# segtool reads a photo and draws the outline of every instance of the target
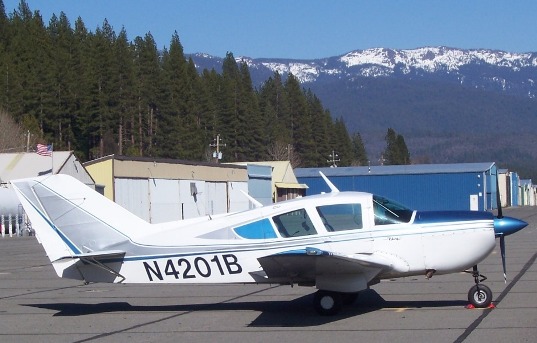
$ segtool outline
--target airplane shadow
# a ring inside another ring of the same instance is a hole
[[[312,307],[313,295],[306,295],[290,301],[244,302],[232,302],[228,303],[169,305],[153,306],[131,305],[126,302],[110,302],[94,304],[72,303],[26,304],[28,306],[56,311],[55,316],[80,316],[116,312],[179,312],[216,311],[257,311],[261,314],[247,326],[252,327],[299,327],[316,326],[376,311],[381,309],[400,308],[436,308],[458,306],[463,307],[468,303],[462,300],[448,301],[385,301],[375,290],[368,290],[361,293],[356,303],[344,307],[340,313],[334,316],[319,316]]]

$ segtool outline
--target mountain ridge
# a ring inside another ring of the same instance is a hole
[[[403,134],[414,162],[445,163],[495,161],[503,168],[519,171],[526,177],[537,177],[535,142],[533,132],[537,126],[537,52],[513,53],[500,50],[482,49],[459,49],[439,46],[410,49],[379,48],[356,50],[338,56],[309,60],[236,57],[236,62],[248,64],[254,86],[259,87],[277,71],[284,79],[289,72],[296,76],[304,88],[312,90],[329,110],[334,117],[343,118],[350,132],[361,132],[372,164],[380,163],[386,129],[390,127]],[[206,68],[220,70],[223,59],[205,54],[196,54],[191,56],[200,71]]]

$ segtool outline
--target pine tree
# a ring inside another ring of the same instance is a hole
[[[407,148],[406,144],[402,135],[398,135],[392,128],[389,128],[386,135],[385,139],[387,144],[386,148],[384,152],[384,156],[385,164],[390,165],[401,165],[410,164],[410,155]]]
[[[228,52],[223,62],[221,85],[218,95],[218,125],[217,129],[221,134],[227,145],[226,149],[227,153],[223,159],[229,161],[239,161],[243,155],[243,148],[240,144],[239,126],[240,127],[239,119],[240,77],[238,66],[232,53]]]
[[[48,27],[48,31],[51,41],[51,48],[54,53],[50,77],[53,84],[52,90],[54,91],[52,101],[53,106],[47,116],[48,130],[53,133],[56,149],[72,149],[72,144],[75,140],[75,135],[73,131],[74,122],[75,104],[76,80],[80,75],[75,74],[75,68],[76,64],[75,59],[77,55],[74,51],[76,48],[74,34],[66,15],[62,12],[59,19],[53,14]]]
[[[262,86],[258,95],[258,100],[263,121],[265,127],[268,150],[272,151],[271,158],[282,159],[275,156],[288,156],[289,152],[283,154],[273,152],[282,150],[277,147],[288,147],[292,142],[292,132],[291,128],[288,124],[289,116],[289,111],[285,99],[285,90],[279,73],[275,72],[273,76],[268,79]],[[284,157],[283,159],[288,159],[288,157]]]
[[[10,67],[11,67],[9,62],[12,58],[10,56],[9,50],[8,48],[11,34],[10,31],[10,23],[5,12],[5,8],[4,4],[2,0],[0,0],[0,32],[3,34],[0,34],[0,109],[3,108],[6,110],[9,110],[9,91],[10,87],[9,80]]]
[[[74,149],[81,159],[89,159],[112,153],[132,155],[179,158],[195,160],[208,159],[208,145],[218,133],[227,145],[224,151],[224,158],[229,161],[248,160],[260,160],[268,158],[289,159],[295,167],[325,165],[326,156],[336,146],[343,152],[350,141],[344,123],[332,120],[330,112],[324,109],[319,99],[310,91],[304,91],[295,76],[289,74],[284,83],[277,72],[257,92],[253,87],[249,69],[244,62],[238,65],[231,52],[226,54],[221,74],[205,70],[200,76],[191,58],[187,63],[177,32],[173,35],[169,49],[160,53],[151,34],[135,38],[133,43],[129,42],[124,28],[117,35],[107,21],[93,33],[87,30],[81,18],[76,19],[73,30],[64,12],[52,17],[47,28],[38,12],[32,13],[26,2],[22,0],[17,10],[8,19],[2,0],[0,1],[0,107],[8,110],[16,121],[59,149]]]
[[[361,137],[360,133],[357,132],[352,135],[353,156],[353,160],[352,165],[355,166],[363,166],[368,165],[369,161],[363,141]]]
[[[83,21],[80,17],[76,20],[73,35],[73,45],[71,50],[72,62],[72,74],[75,76],[71,90],[73,103],[72,123],[71,121],[73,136],[75,137],[74,148],[80,157],[86,159],[90,158],[89,152],[94,143],[90,138],[93,133],[90,131],[91,119],[91,108],[93,101],[91,94],[92,85],[90,81],[92,80],[90,35]]]
[[[90,82],[90,92],[91,104],[89,110],[90,117],[85,118],[88,120],[87,125],[91,142],[90,158],[94,158],[112,154],[117,152],[117,128],[116,124],[119,92],[119,79],[115,67],[114,56],[114,46],[116,39],[116,35],[106,19],[102,26],[96,30],[95,34],[90,36],[89,42],[91,47],[90,66],[90,72],[88,82]]]
[[[128,137],[127,128],[133,127],[131,114],[136,112],[136,97],[133,58],[133,48],[127,38],[127,34],[124,27],[120,32],[115,42],[114,47],[115,64],[114,68],[118,78],[117,101],[118,102],[116,122],[117,130],[117,136],[118,154],[123,155],[125,150],[131,146]]]
[[[341,117],[335,121],[334,128],[336,141],[335,148],[339,155],[340,162],[340,166],[351,166],[353,159],[353,147],[344,121]]]
[[[200,160],[206,159],[206,151],[209,143],[213,137],[211,133],[212,121],[214,114],[214,105],[212,100],[209,96],[205,85],[197,71],[193,60],[189,58],[186,69],[186,76],[188,81],[190,93],[188,102],[190,127],[192,127],[190,134],[192,143],[196,145],[193,148],[195,153],[191,159]]]
[[[144,38],[136,37],[134,45],[135,61],[134,69],[136,82],[135,85],[136,109],[131,115],[130,125],[127,129],[127,137],[130,141],[129,147],[124,153],[136,156],[159,156],[160,143],[165,141],[164,137],[160,137],[159,122],[159,118],[162,119],[158,103],[167,97],[162,81],[162,73],[156,44],[152,35],[148,33]]]
[[[239,133],[238,138],[239,144],[243,147],[242,152],[242,156],[239,156],[239,160],[263,160],[266,155],[264,148],[266,141],[266,135],[263,126],[262,118],[259,107],[258,99],[252,85],[252,82],[247,64],[242,62],[239,69],[240,83],[240,96],[238,113]]]
[[[306,97],[301,89],[300,84],[297,78],[290,73],[285,83],[285,94],[286,104],[289,111],[289,115],[290,121],[286,124],[290,126],[292,134],[292,143],[296,151],[300,156],[305,167],[315,166],[315,154],[311,118],[308,113]]]
[[[204,151],[203,137],[203,133],[197,119],[196,112],[197,105],[195,102],[196,97],[195,93],[198,88],[197,84],[199,77],[196,73],[192,73],[191,65],[186,61],[179,38],[176,32],[172,38],[169,53],[165,52],[163,59],[163,74],[165,82],[163,84],[167,90],[168,97],[161,100],[162,126],[160,131],[164,140],[161,141],[160,149],[160,153],[167,157],[196,160],[201,159]]]
[[[331,154],[334,148],[332,141],[337,134],[334,129],[334,127],[330,112],[324,109],[320,100],[309,89],[306,94],[308,105],[308,110],[311,116],[312,128],[312,137],[315,143],[313,147],[314,154],[311,163],[316,166],[322,166],[326,164],[327,157]]]

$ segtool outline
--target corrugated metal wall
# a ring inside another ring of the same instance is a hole
[[[149,211],[150,221],[153,223],[157,223],[183,219],[182,218],[182,209],[180,205],[180,193],[178,180],[158,179],[149,179],[148,183],[149,187],[150,206]]]
[[[229,206],[229,212],[236,212],[243,211],[249,209],[250,203],[248,199],[244,195],[241,190],[248,193],[248,186],[247,182],[228,182]]]
[[[490,209],[492,196],[491,189],[486,190],[488,176],[483,173],[474,173],[413,174],[397,175],[363,175],[333,176],[328,178],[341,190],[363,191],[381,195],[402,203],[414,209],[423,210],[470,210],[470,199],[472,195],[477,196],[479,210]],[[330,191],[321,177],[298,177],[299,182],[307,184],[309,187],[307,195]]]
[[[519,199],[519,178],[518,173],[514,172],[511,172],[511,205],[514,206],[520,206]]]
[[[149,206],[149,194],[148,179],[126,179],[116,178],[114,183],[115,185],[115,202],[146,221],[150,221]]]
[[[272,204],[273,202],[271,195],[272,195],[272,167],[267,165],[260,165],[248,164],[247,167],[249,182],[248,180],[248,185],[249,195],[251,196],[264,205]]]
[[[240,211],[248,209],[248,199],[238,190],[242,189],[247,193],[248,187],[246,182],[233,182],[231,186],[224,182],[209,182],[197,180],[142,179],[115,178],[115,187],[116,202],[139,217],[152,223],[158,223],[198,217],[208,215],[227,213],[229,207],[231,211]]]
[[[211,214],[211,215],[227,213],[228,206],[227,197],[227,183],[223,182],[205,182],[207,197],[207,214]]]

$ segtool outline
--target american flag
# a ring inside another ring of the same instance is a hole
[[[37,154],[44,156],[51,156],[52,154],[53,149],[52,145],[37,144]]]

